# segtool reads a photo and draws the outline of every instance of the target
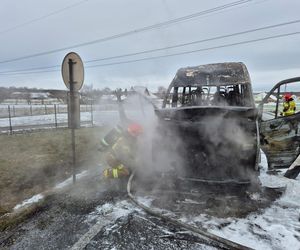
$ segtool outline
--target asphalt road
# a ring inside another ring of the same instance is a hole
[[[91,179],[87,178],[66,191],[47,197],[42,206],[35,214],[16,227],[1,233],[0,240],[0,248],[3,249],[215,249],[204,244],[201,239],[156,218],[146,214],[140,209],[130,202],[125,192],[114,191],[114,184],[108,185],[102,183],[96,178]]]

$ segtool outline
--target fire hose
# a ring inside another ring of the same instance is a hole
[[[144,210],[149,214],[164,220],[176,226],[187,229],[187,230],[199,235],[210,245],[218,247],[224,249],[235,249],[248,250],[253,249],[248,247],[232,241],[226,239],[216,235],[208,232],[207,230],[203,228],[199,228],[169,217],[165,215],[161,212],[160,211],[156,211],[153,209],[143,204],[137,200],[131,192],[131,188],[132,182],[134,175],[134,173],[132,173],[128,181],[127,186],[127,191],[128,195],[133,202]]]

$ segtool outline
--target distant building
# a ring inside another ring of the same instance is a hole
[[[265,97],[268,93],[269,92],[260,92],[258,93],[253,93],[255,103],[260,103]],[[298,102],[300,101],[300,92],[292,92],[292,95],[295,101]],[[270,95],[267,101],[269,103],[275,103],[277,101],[277,97],[274,95]],[[280,100],[282,97],[282,93],[280,96]]]
[[[61,104],[64,102],[60,99],[59,99],[48,92],[13,92],[10,96],[9,98],[3,100],[2,104],[18,105],[19,104],[40,104],[44,105],[57,104]]]
[[[265,97],[268,94],[265,92],[260,92],[258,93],[253,93],[254,99],[255,102],[258,103],[262,101]],[[268,98],[268,102],[276,102],[277,100],[277,98],[273,95],[272,95]]]

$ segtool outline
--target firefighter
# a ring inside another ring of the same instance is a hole
[[[102,141],[102,144],[105,144],[105,148],[107,152],[105,158],[107,163],[110,167],[105,169],[103,172],[103,177],[106,179],[126,179],[130,174],[131,170],[135,168],[136,164],[137,138],[142,133],[143,129],[140,125],[136,123],[131,123],[126,130],[121,129],[119,126],[118,129],[114,128],[115,132],[110,131],[107,135],[111,135],[110,137],[106,136]]]
[[[295,114],[296,109],[296,105],[294,99],[293,99],[291,94],[288,93],[284,95],[283,112],[280,114],[284,116],[289,116]]]

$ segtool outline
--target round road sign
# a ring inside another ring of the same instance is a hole
[[[67,88],[70,89],[70,80],[74,81],[73,82],[73,90],[76,91],[80,90],[83,84],[84,78],[84,70],[83,63],[80,57],[77,53],[73,52],[69,52],[64,58],[61,69],[63,80]],[[70,79],[70,74],[72,74],[74,79]],[[71,71],[70,69],[70,65],[73,65],[71,66]]]

